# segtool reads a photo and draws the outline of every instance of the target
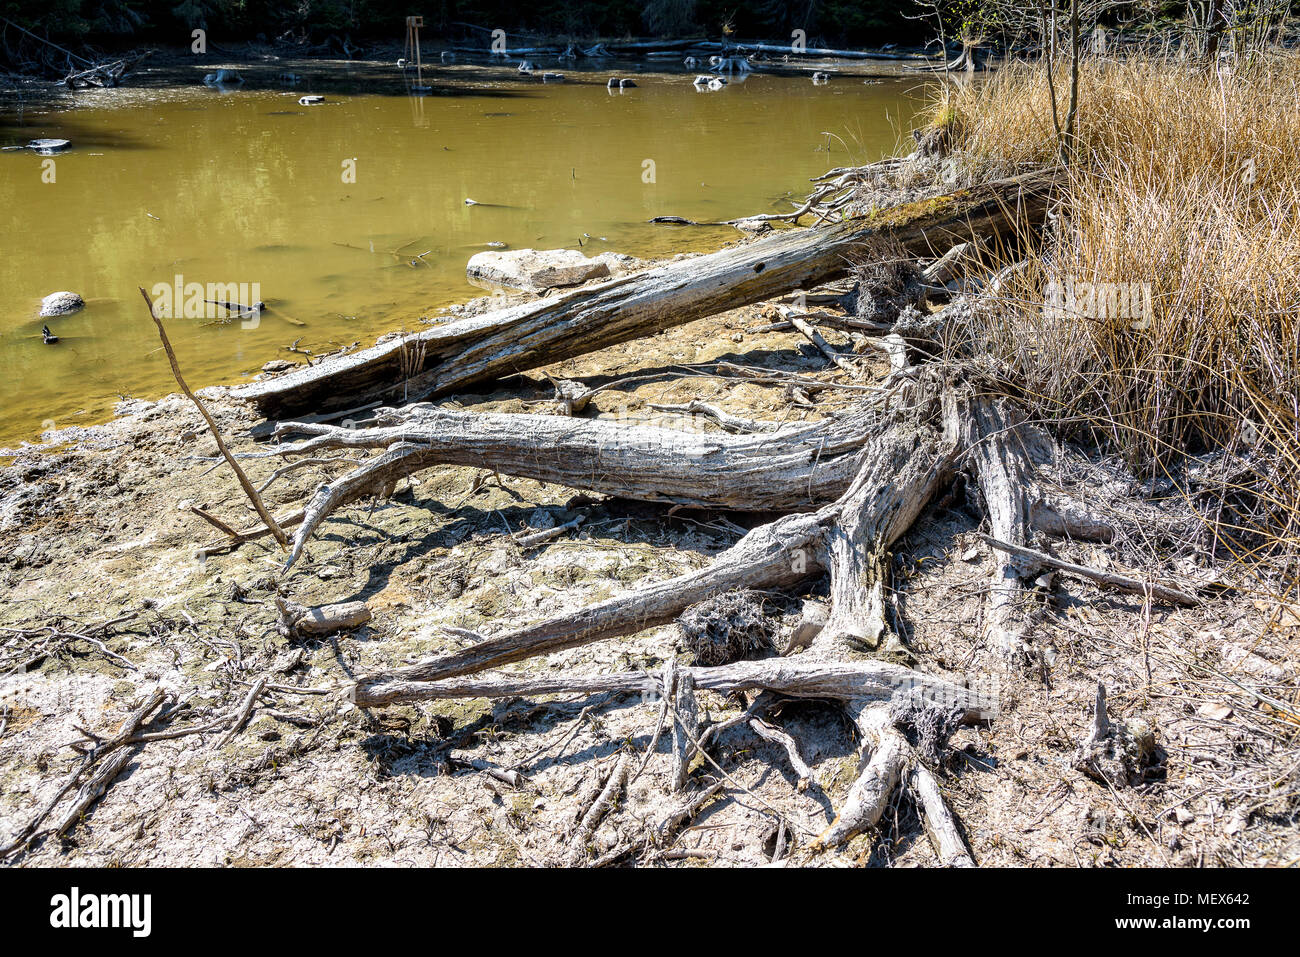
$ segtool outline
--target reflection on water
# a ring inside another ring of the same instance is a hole
[[[175,389],[137,287],[182,283],[257,284],[268,308],[258,322],[177,316],[167,326],[188,379],[196,388],[253,373],[295,340],[314,353],[415,325],[444,306],[482,293],[465,281],[465,260],[491,243],[538,248],[572,247],[656,257],[715,248],[736,237],[730,229],[684,229],[646,224],[658,214],[712,220],[790,209],[789,200],[806,194],[809,177],[847,162],[866,162],[892,151],[922,99],[914,80],[895,79],[869,85],[854,77],[815,87],[806,77],[753,76],[716,93],[697,91],[686,76],[638,72],[636,89],[607,90],[604,74],[569,73],[568,83],[528,83],[507,68],[457,67],[427,70],[433,96],[405,96],[391,73],[332,75],[316,65],[314,75],[290,91],[252,80],[226,92],[188,83],[78,95],[70,109],[40,110],[8,103],[0,117],[0,146],[44,136],[71,139],[74,148],[49,165],[30,150],[0,153],[0,442],[35,437],[46,419],[62,426],[104,415],[120,395],[155,396]],[[61,342],[49,347],[41,342],[40,298],[59,289],[75,291],[88,301],[82,312],[48,321]],[[322,105],[298,105],[305,92],[325,94]]]

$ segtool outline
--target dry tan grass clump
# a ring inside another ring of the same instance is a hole
[[[1187,466],[1187,456],[1226,451],[1238,464],[1219,488],[1217,543],[1240,559],[1300,551],[1300,98],[1300,56],[1278,53],[1228,73],[1170,59],[1086,62],[1081,70],[1078,153],[1067,173],[1060,206],[1040,248],[1013,257],[1018,263],[1001,290],[998,308],[977,313],[957,332],[953,346],[991,356],[1046,417],[1119,450],[1150,475]],[[983,83],[949,86],[935,106],[935,119],[951,126],[961,159],[974,175],[997,175],[1055,163],[1058,149],[1044,67],[1014,63]],[[1058,95],[1068,79],[1063,68],[1055,75]]]

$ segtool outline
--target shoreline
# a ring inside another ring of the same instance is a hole
[[[718,866],[1266,866],[1296,856],[1291,752],[1280,744],[1300,688],[1300,607],[1261,570],[1222,561],[1203,511],[1219,471],[1238,489],[1236,449],[1184,457],[1161,482],[1029,404],[1035,396],[1003,381],[1044,348],[1022,325],[998,352],[1001,322],[1036,322],[1033,262],[977,254],[975,238],[1039,227],[1055,177],[962,181],[950,159],[957,109],[970,124],[994,115],[1002,99],[958,102],[920,136],[912,156],[831,173],[814,217],[849,221],[797,235],[878,240],[839,274],[759,297],[754,276],[814,274],[809,249],[768,238],[707,255],[657,285],[642,274],[549,297],[552,310],[520,308],[525,350],[514,368],[427,402],[370,406],[356,422],[327,417],[271,435],[270,422],[221,386],[205,392],[218,427],[296,543],[289,561],[259,524],[196,410],[179,395],[137,405],[98,433],[111,447],[55,449],[0,467],[0,619],[22,637],[0,648],[0,701],[13,729],[0,739],[0,818],[20,823],[42,805],[78,759],[60,747],[83,727],[109,727],[156,686],[182,703],[165,721],[191,736],[153,740],[76,827],[74,844],[42,839],[18,850],[16,864],[670,864],[645,833],[692,799],[681,846]],[[685,310],[572,354],[563,333],[608,310],[654,307]],[[993,691],[991,712],[881,694],[886,678]],[[407,360],[381,386],[501,355],[471,337],[464,348]],[[1011,189],[1025,220],[969,215]],[[849,708],[833,675],[799,685],[817,667],[854,673]],[[875,779],[884,795],[867,825],[858,800]],[[1062,349],[1047,358],[1048,374],[1085,369]],[[945,216],[986,232],[954,244]],[[930,774],[931,802],[908,790],[918,767]],[[796,691],[774,708],[770,682],[774,673]],[[1124,324],[1115,334],[1140,345],[1151,330]],[[935,802],[961,829],[936,832]],[[926,252],[899,237],[919,221]],[[717,734],[694,758],[682,739]],[[336,379],[328,399],[341,405],[350,385]],[[617,795],[593,817],[599,793]]]

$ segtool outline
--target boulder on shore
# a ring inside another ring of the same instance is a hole
[[[521,249],[507,251],[493,250],[475,254],[468,260],[467,277],[473,282],[534,292],[541,292],[551,288],[577,285],[626,271],[633,258],[609,253],[588,259],[580,250],[568,249],[543,250]]]
[[[85,304],[83,298],[78,294],[68,291],[60,291],[48,295],[43,299],[39,313],[41,317],[56,317],[71,314],[83,308]]]

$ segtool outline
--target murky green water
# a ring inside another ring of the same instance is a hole
[[[656,214],[715,220],[789,209],[789,200],[806,194],[809,177],[833,166],[872,160],[892,151],[922,100],[916,79],[898,78],[870,84],[849,76],[816,87],[805,77],[753,76],[718,93],[696,92],[685,74],[634,73],[639,87],[611,94],[602,74],[569,73],[563,85],[520,80],[509,68],[449,67],[427,72],[434,96],[407,97],[392,67],[339,73],[309,63],[296,68],[309,77],[289,92],[252,70],[244,87],[224,94],[191,81],[77,95],[58,110],[8,103],[0,117],[0,146],[39,137],[68,138],[74,149],[52,160],[27,151],[0,153],[0,444],[35,436],[43,429],[103,418],[120,396],[152,397],[175,389],[137,287],[175,283],[257,283],[269,309],[256,324],[177,317],[167,326],[191,386],[237,381],[292,344],[317,352],[418,323],[442,307],[483,293],[465,282],[465,261],[492,241],[518,248],[584,247],[589,254],[610,250],[647,258],[715,248],[736,237],[731,229],[684,229],[646,224]],[[61,342],[42,344],[39,300],[57,290],[74,290],[89,302],[81,313],[47,321]],[[304,92],[324,92],[325,105],[299,106]]]

